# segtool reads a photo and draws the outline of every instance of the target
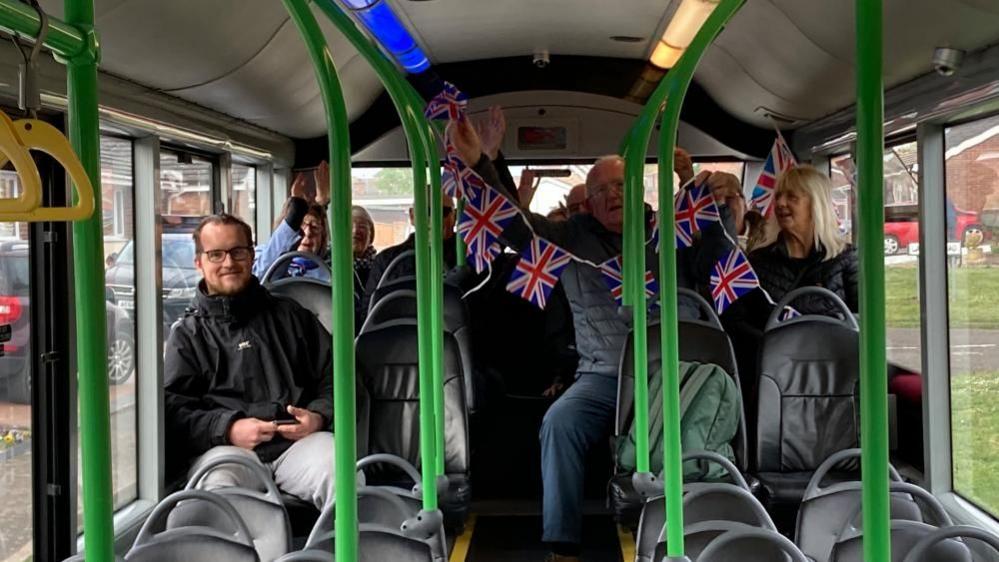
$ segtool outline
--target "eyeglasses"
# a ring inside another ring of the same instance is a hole
[[[624,190],[624,184],[623,180],[612,180],[612,181],[595,186],[592,192],[593,197],[601,197],[606,196],[613,190],[623,194]]]
[[[227,254],[235,261],[246,261],[250,259],[254,250],[250,247],[235,247],[227,250],[223,249],[217,249],[202,251],[201,254],[204,254],[210,263],[220,263],[224,262]]]

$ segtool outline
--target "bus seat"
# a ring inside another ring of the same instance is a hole
[[[330,284],[315,279],[303,277],[288,277],[269,282],[265,287],[271,294],[292,299],[304,308],[313,312],[328,333],[332,333],[332,296]]]
[[[63,562],[85,562],[84,553],[79,553],[63,560]],[[116,555],[114,559],[115,562],[123,562],[124,559],[121,557]]]
[[[359,526],[358,541],[358,562],[443,562],[443,559],[436,559],[427,543],[401,534],[398,530],[362,522]],[[307,546],[304,550],[284,557],[278,562],[306,561],[321,560],[328,561],[333,560],[335,536],[332,532],[324,540]]]
[[[925,537],[937,531],[936,527],[919,521],[899,520],[891,520],[891,562],[903,562],[911,550]],[[972,562],[973,558],[967,546],[956,539],[949,538],[939,540],[928,547],[919,559],[922,562]],[[851,525],[840,537],[832,549],[831,562],[864,562],[862,530]]]
[[[457,343],[462,360],[462,364],[465,381],[466,403],[470,412],[476,411],[476,391],[482,386],[476,383],[468,312],[458,288],[450,285],[444,285],[443,298],[444,305],[443,322],[444,329],[453,335]],[[405,318],[417,319],[417,298],[415,289],[397,288],[380,299],[371,309],[361,329],[362,332],[390,320]],[[389,283],[393,287],[398,287],[409,283],[405,277]]]
[[[695,561],[709,543],[724,532],[743,526],[777,531],[775,525],[763,506],[747,489],[731,484],[719,483],[701,487],[684,495],[684,532],[685,554]],[[662,560],[661,555],[665,555],[666,543],[666,535],[661,531],[656,548],[657,560]]]
[[[736,560],[743,562],[809,562],[805,555],[787,538],[775,531],[735,524],[732,529],[717,537],[707,545],[697,560],[699,562],[729,562]]]
[[[356,356],[359,378],[369,393],[368,447],[370,453],[388,453],[401,457],[414,466],[420,466],[419,399],[419,351],[416,323],[410,319],[400,319],[381,324],[359,335],[356,341]],[[448,489],[441,490],[440,505],[449,523],[463,523],[471,500],[469,474],[470,453],[468,421],[460,355],[453,335],[444,334],[445,473],[449,482]],[[388,484],[403,478],[397,470],[382,466],[365,469],[369,485]]]
[[[170,495],[158,504],[142,526],[133,545],[125,557],[126,562],[170,562],[178,560],[211,560],[215,562],[259,562],[259,557],[253,545],[251,535],[244,521],[229,502],[220,495],[201,490],[186,490]],[[230,532],[222,531],[217,528],[197,525],[166,529],[167,520],[175,508],[182,502],[196,502],[212,504],[227,521]]]
[[[650,500],[644,504],[639,521],[636,540],[636,554],[640,562],[651,562],[657,544],[661,538],[661,533],[665,523],[665,499],[661,496]],[[697,459],[718,463],[728,471],[737,487],[750,493],[750,488],[739,471],[728,459],[714,452],[702,451],[695,451],[684,454],[683,461]],[[745,499],[739,495],[714,494],[708,497],[707,501],[738,504],[731,509],[739,509],[745,503]],[[734,484],[720,483],[691,482],[684,485],[684,494],[689,494],[693,492],[718,486],[730,486]]]
[[[999,552],[999,536],[980,528],[966,525],[957,525],[941,528],[927,535],[916,544],[908,553],[904,562],[936,562],[937,559],[929,558],[929,552],[932,547],[943,540],[960,538],[968,548],[972,551],[972,555],[975,560],[982,559],[995,560],[995,554]],[[984,552],[979,551],[978,546],[986,548]]]
[[[756,451],[751,472],[758,477],[774,503],[796,505],[801,499],[813,471],[830,455],[838,451],[858,446],[859,426],[859,362],[858,353],[859,335],[856,321],[846,306],[836,295],[821,287],[803,287],[791,292],[782,299],[767,322],[759,352],[760,362],[756,422]],[[799,296],[817,294],[832,301],[843,310],[843,318],[807,315],[780,322],[779,313]]]
[[[842,481],[823,487],[822,483],[836,467],[860,457],[861,449],[846,449],[831,456],[820,465],[812,477],[804,493],[796,523],[795,542],[806,555],[817,562],[827,562],[838,534],[845,527],[848,518],[855,514],[861,500],[861,483],[857,481]],[[902,484],[901,477],[895,469],[889,465],[892,480],[891,511],[893,519],[924,521],[922,510],[911,494],[905,492],[905,487],[895,486]],[[946,517],[936,500],[930,496],[923,502],[934,510],[933,517],[941,524],[940,516]],[[915,494],[923,499],[922,489],[915,487]]]
[[[716,364],[732,377],[744,398],[732,345],[717,316],[705,300],[695,292],[682,288],[678,290],[678,297],[696,303],[697,308],[702,311],[702,319],[680,319],[678,323],[679,360]],[[633,414],[634,373],[633,337],[630,333],[623,351],[619,373],[617,407],[614,435],[618,437],[627,433]],[[609,485],[610,502],[618,522],[633,528],[642,507],[643,497],[631,486],[631,476],[616,469]],[[647,335],[648,347],[647,356],[650,377],[661,369],[661,341],[659,319],[654,317],[649,324]],[[740,412],[740,425],[733,444],[739,469],[744,472],[748,466],[748,447],[746,431],[745,412]]]
[[[274,560],[290,551],[292,547],[292,533],[289,519],[281,495],[272,479],[260,465],[240,455],[224,455],[215,458],[198,469],[188,482],[185,489],[202,489],[206,478],[214,471],[222,467],[239,466],[241,472],[252,478],[258,485],[254,487],[232,487],[214,488],[211,492],[224,497],[238,512],[246,524],[261,561]],[[204,502],[184,502],[174,507],[167,520],[166,529],[194,526],[204,526],[232,532],[230,522],[219,518],[220,512],[213,506]]]
[[[277,562],[335,562],[335,557],[333,553],[319,550],[303,550],[287,554],[276,561]]]

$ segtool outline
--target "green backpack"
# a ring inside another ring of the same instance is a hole
[[[734,462],[735,458],[732,442],[738,430],[741,416],[741,395],[733,378],[717,365],[692,362],[680,362],[680,386],[681,444],[684,452],[704,450],[718,453]],[[662,473],[663,457],[663,422],[661,369],[649,374],[650,469],[655,474]],[[617,450],[618,466],[626,471],[636,471],[635,429],[633,417],[628,432],[618,438]],[[683,463],[684,479],[688,481],[724,479],[725,472],[721,467],[701,461],[690,461]]]

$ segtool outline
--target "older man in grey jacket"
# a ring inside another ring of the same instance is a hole
[[[553,551],[549,561],[576,561],[580,553],[581,525],[585,456],[591,447],[604,442],[612,426],[616,403],[618,370],[623,346],[631,329],[631,318],[621,312],[597,268],[573,260],[560,277],[572,310],[579,360],[575,383],[547,412],[541,428],[543,496],[543,540],[551,544]],[[585,209],[589,212],[571,217],[568,221],[556,222],[538,214],[525,213],[534,232],[583,259],[598,264],[622,253],[624,161],[620,156],[608,156],[598,160],[587,176]],[[706,286],[711,267],[729,248],[719,223],[704,231],[699,245],[678,252],[678,284],[693,289]],[[475,163],[474,169],[494,188],[507,191],[488,157],[484,155],[475,129],[466,121],[451,124],[451,138],[464,161]],[[512,246],[519,247],[530,240],[530,230],[520,221],[515,221],[502,236]],[[676,160],[681,181],[685,182],[694,175],[688,154],[679,150]],[[658,263],[650,243],[647,247],[647,264]],[[681,302],[681,315],[697,313],[683,307]],[[519,200],[513,193],[505,193],[513,201]]]

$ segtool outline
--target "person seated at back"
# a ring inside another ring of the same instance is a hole
[[[280,256],[292,251],[308,252],[319,257],[323,263],[298,256],[288,263],[286,270],[272,274],[272,280],[288,277],[307,277],[326,282],[331,281],[328,270],[329,262],[328,244],[329,232],[326,210],[329,200],[329,170],[327,162],[323,161],[315,171],[316,197],[314,201],[310,201],[307,192],[307,180],[304,173],[299,173],[292,184],[290,196],[283,206],[282,217],[267,242],[259,248],[252,270],[254,275],[261,278]]]
[[[750,252],[764,244],[766,237],[766,220],[756,209],[747,209],[746,201],[741,182],[736,176],[730,173],[717,171],[712,173],[707,177],[706,182],[716,201],[728,207],[738,239],[739,246],[746,252]]]
[[[175,473],[192,464],[189,476],[200,466],[221,455],[242,455],[271,472],[279,489],[323,509],[333,497],[333,436],[329,429],[333,414],[333,385],[330,336],[312,313],[291,300],[271,295],[250,272],[254,254],[249,226],[237,217],[223,214],[206,217],[194,231],[195,265],[203,276],[194,304],[170,333],[164,360],[165,409],[167,456]],[[238,486],[248,482],[239,467],[227,467],[213,472],[207,487]]]
[[[412,233],[406,240],[399,244],[385,249],[373,259],[360,305],[362,314],[367,315],[371,299],[379,284],[383,284],[402,277],[416,275],[416,261],[415,254],[411,254],[394,265],[390,271],[386,271],[391,263],[403,252],[415,250],[415,233]],[[454,202],[449,196],[443,195],[443,221],[442,226],[444,271],[441,272],[442,278],[445,273],[455,267],[456,261],[456,250],[454,238],[455,212]],[[414,210],[411,206],[409,210],[410,223],[415,225]]]
[[[566,267],[560,278],[570,305],[579,357],[574,384],[547,410],[541,429],[543,500],[543,541],[551,545],[552,552],[547,560],[559,562],[580,562],[584,471],[586,455],[593,447],[605,443],[612,429],[616,405],[618,372],[623,348],[631,328],[630,320],[619,312],[619,308],[599,269],[573,260]],[[503,234],[503,242],[520,248],[535,234],[596,265],[621,254],[625,181],[625,160],[619,156],[613,155],[598,159],[586,176],[586,212],[561,222],[552,221],[539,214],[524,213],[531,230],[522,221],[512,221]],[[721,223],[704,229],[700,243],[696,247],[682,249],[677,252],[677,280],[680,287],[694,287],[707,283],[711,268],[729,249]],[[479,135],[468,119],[449,123],[452,141],[462,160],[472,166],[489,185],[498,190],[506,190],[490,158],[484,153]],[[692,162],[685,152],[677,151],[676,167],[682,183],[693,177]],[[653,245],[646,246],[646,262],[655,271],[656,256]],[[698,311],[680,302],[679,315],[696,315]],[[724,223],[728,219],[728,209],[721,204],[718,209]],[[651,210],[646,221],[646,240],[651,233]],[[504,193],[509,200],[518,200],[512,193]]]

